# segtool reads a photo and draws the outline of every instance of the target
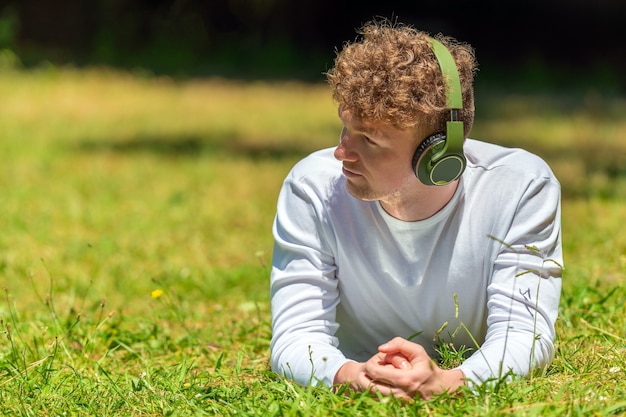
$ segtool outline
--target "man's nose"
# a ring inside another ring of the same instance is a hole
[[[337,160],[342,161],[354,161],[357,159],[357,155],[355,151],[351,147],[352,141],[345,127],[341,131],[339,143],[334,152],[334,156]]]

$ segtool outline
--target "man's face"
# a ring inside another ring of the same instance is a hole
[[[357,198],[370,201],[380,200],[384,203],[404,198],[419,185],[411,166],[412,157],[420,134],[417,128],[401,130],[378,123],[369,123],[353,118],[349,111],[340,107],[339,116],[344,126],[341,133],[340,143],[335,150],[334,157],[343,163],[343,173],[346,178],[346,185],[349,192]]]

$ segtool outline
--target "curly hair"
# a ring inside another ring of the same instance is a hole
[[[333,68],[325,74],[332,89],[333,98],[339,105],[348,109],[357,118],[385,123],[400,129],[409,128],[426,119],[434,129],[442,129],[449,118],[449,112],[446,106],[446,84],[431,46],[431,36],[404,24],[393,24],[386,20],[366,23],[359,32],[361,40],[345,44],[343,49],[337,53]],[[456,63],[459,74],[463,99],[463,109],[458,113],[465,126],[465,137],[469,135],[474,117],[473,80],[477,65],[473,48],[450,37],[438,35],[434,37],[448,48]]]

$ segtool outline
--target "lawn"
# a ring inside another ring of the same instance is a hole
[[[563,237],[566,267],[558,328],[557,355],[550,369],[529,379],[409,404],[393,400],[381,402],[364,395],[342,396],[323,389],[304,389],[271,373],[268,364],[271,331],[268,286],[272,246],[271,226],[278,189],[289,168],[309,151],[337,144],[340,125],[326,86],[295,83],[249,83],[221,80],[175,80],[101,69],[85,70],[45,68],[29,71],[5,71],[0,74],[0,227],[0,415],[44,416],[225,415],[321,416],[332,415],[536,415],[549,416],[626,415],[626,236],[624,232],[626,189],[626,100],[597,95],[511,95],[498,91],[478,92],[477,118],[472,136],[492,142],[524,147],[546,158],[563,185]]]

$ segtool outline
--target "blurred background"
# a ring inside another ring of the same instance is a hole
[[[481,68],[478,79],[483,85],[504,86],[508,89],[599,91],[611,94],[622,94],[626,89],[626,56],[624,52],[626,4],[625,0],[531,0],[512,2],[489,0],[466,0],[395,2],[385,1],[271,0],[0,0],[0,65],[29,67],[45,65],[109,66],[152,74],[179,77],[218,76],[245,79],[295,79],[314,82],[323,80],[323,72],[332,65],[335,50],[344,42],[355,38],[355,28],[377,16],[395,19],[431,33],[442,32],[474,45]]]

